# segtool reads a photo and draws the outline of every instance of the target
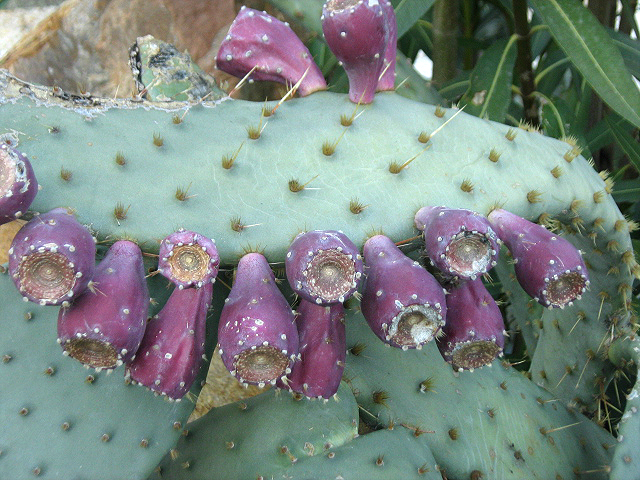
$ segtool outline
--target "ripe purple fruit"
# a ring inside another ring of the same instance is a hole
[[[141,343],[145,329],[149,304],[149,296],[141,250],[135,243],[125,240],[114,243],[98,266],[91,286],[68,307],[61,307],[58,319],[58,340],[66,354],[91,367],[98,369],[116,367],[132,359]]]
[[[218,340],[222,359],[227,369],[243,383],[262,384],[273,383],[282,376],[289,373],[292,363],[298,354],[298,335],[293,311],[275,283],[275,277],[265,257],[258,253],[249,253],[242,257],[238,264],[235,281],[224,306],[219,321]]]
[[[14,282],[24,299],[44,305],[66,305],[73,298],[85,290],[93,276],[96,252],[95,241],[90,232],[83,226],[65,208],[59,208],[35,217],[21,228],[14,238],[9,251],[9,270]]]
[[[361,302],[361,310],[373,332],[386,343],[404,349],[420,347],[434,338],[445,323],[446,309],[445,293],[437,280],[418,263],[405,256],[390,239],[382,235],[377,235],[369,239],[364,246],[364,254],[366,265],[366,275],[365,286]]]
[[[207,312],[211,302],[213,287],[212,283],[207,282],[200,288],[175,288],[161,311],[148,322],[143,339],[134,359],[127,365],[127,375],[132,380],[172,399],[180,399],[188,392],[198,373],[204,354]]]
[[[363,266],[362,259],[357,248],[349,238],[341,232],[332,230],[316,230],[299,234],[290,245],[285,261],[286,273],[291,288],[304,299],[320,305],[328,305],[343,302],[355,292],[362,274]]]
[[[378,0],[329,0],[323,5],[322,22],[322,27],[325,39],[330,49],[342,64],[349,79],[349,97],[353,103],[372,103],[384,64],[389,38],[389,29],[387,23],[387,15]]]
[[[159,251],[159,258],[158,271],[176,285],[180,289],[194,286],[200,287],[205,283],[213,283],[216,277],[220,260],[214,241],[204,236],[194,232],[181,229],[162,240]]]
[[[0,145],[0,225],[10,222],[22,216],[28,209],[35,197],[38,189],[38,185],[31,165],[26,156],[17,150],[12,148],[5,144]]]
[[[302,394],[310,398],[321,398],[328,399],[336,393],[339,387],[345,365],[346,351],[346,339],[344,319],[344,308],[340,303],[329,306],[321,306],[301,299],[297,311],[296,323],[299,336],[300,352],[300,360],[293,364],[291,373],[279,383],[292,391]]]
[[[571,305],[574,300],[579,299],[589,285],[587,268],[579,251],[567,240],[554,234],[543,227],[502,209],[491,211],[488,218],[499,237],[509,249],[513,257],[516,276],[524,291],[544,306],[550,308]]]
[[[447,322],[443,329],[444,335],[438,339],[438,346],[444,359],[458,370],[478,368],[485,365],[491,364],[496,357],[501,354],[504,347],[504,322],[499,308],[483,284],[481,279],[463,281],[450,290],[446,298],[447,308]]]
[[[433,265],[446,274],[466,279],[473,279],[486,272],[496,264],[500,246],[498,237],[485,217],[466,209],[457,209],[429,206],[420,209],[415,216],[415,225],[418,229],[423,231],[425,242],[425,250]]]
[[[295,84],[304,77],[297,90],[302,97],[319,90],[324,90],[327,86],[321,71],[315,63],[309,51],[286,23],[280,21],[268,14],[243,6],[231,26],[229,32],[220,46],[216,60],[217,68],[232,75],[242,78],[255,67],[249,78],[256,80]]]

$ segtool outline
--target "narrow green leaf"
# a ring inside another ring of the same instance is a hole
[[[473,71],[469,88],[461,100],[461,104],[466,104],[466,112],[484,118],[497,121],[504,121],[511,98],[511,91],[513,72],[516,57],[515,36],[512,36],[508,42],[504,40],[497,42],[484,52]]]
[[[606,122],[616,141],[627,156],[638,172],[640,172],[640,144],[620,125],[612,121],[608,118],[606,118]]]
[[[531,0],[531,2],[549,28],[554,38],[594,90],[610,107],[633,124],[640,127],[640,91],[625,66],[622,57],[604,28],[587,8],[578,0]]]
[[[607,29],[608,32],[617,48],[619,49],[625,63],[631,74],[640,80],[640,40],[630,38],[629,36],[612,29]]]
[[[396,15],[398,30],[398,38],[402,37],[434,4],[436,0],[402,0],[398,1],[392,1]]]

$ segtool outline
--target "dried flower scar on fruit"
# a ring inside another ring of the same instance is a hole
[[[345,365],[346,351],[346,339],[344,319],[344,308],[340,303],[329,306],[321,306],[302,299],[297,309],[296,323],[299,335],[300,349],[300,360],[295,362],[289,375],[280,382],[281,386],[311,398],[321,398],[328,399],[336,393],[340,384]]]
[[[355,292],[362,275],[363,263],[357,248],[349,238],[341,232],[332,230],[316,230],[299,234],[291,244],[287,253],[285,262],[287,278],[292,289],[303,298],[320,305],[327,305],[344,302]]]
[[[132,359],[140,345],[145,331],[149,305],[149,296],[141,250],[135,243],[125,240],[114,243],[98,266],[91,286],[68,307],[61,307],[58,319],[58,340],[66,354],[91,367],[99,369],[116,367]]]
[[[127,375],[132,380],[172,399],[181,399],[190,389],[198,373],[203,359],[206,329],[206,315],[212,299],[213,284],[208,282],[199,288],[175,288],[163,308],[148,322],[143,339],[134,359],[127,366]]]
[[[23,154],[17,150],[12,148],[3,143],[0,147],[0,225],[4,224],[21,217],[28,209],[35,197],[38,190],[38,184],[34,173],[28,158]]]
[[[571,305],[574,300],[579,299],[589,285],[588,272],[580,252],[567,240],[549,231],[544,227],[529,221],[505,210],[499,209],[491,212],[488,218],[499,237],[509,249],[513,257],[515,273],[519,283],[528,294],[541,304],[550,308]]]
[[[200,234],[181,229],[162,240],[159,251],[158,271],[181,289],[194,286],[200,287],[205,283],[214,282],[217,274],[220,260],[214,241]]]
[[[403,254],[397,246],[386,236],[377,235],[368,239],[364,246],[364,254],[366,266],[366,279],[361,304],[362,312],[372,330],[379,338],[393,346],[405,349],[418,348],[435,338],[445,322],[446,310],[445,292],[434,277],[419,264]]]
[[[349,97],[352,102],[370,104],[373,100],[384,65],[389,36],[388,18],[378,0],[329,0],[323,5],[322,22],[322,27],[325,39],[330,49],[342,64],[349,79]]]
[[[229,32],[220,46],[216,60],[217,68],[230,74],[241,78],[252,72],[249,78],[260,81],[272,81],[294,85],[304,77],[297,90],[302,97],[319,90],[325,90],[327,86],[321,71],[314,61],[309,51],[289,26],[266,13],[243,6],[231,26]]]
[[[265,257],[258,253],[249,253],[242,257],[238,264],[235,281],[224,306],[219,320],[218,339],[222,359],[227,369],[243,383],[263,385],[270,383],[275,384],[276,380],[289,373],[293,362],[298,354],[298,334],[293,311],[275,283],[275,277]]]
[[[85,290],[93,276],[96,252],[95,241],[90,232],[82,225],[66,209],[59,208],[35,217],[21,228],[14,238],[9,251],[9,271],[16,286],[25,299],[44,305],[66,304],[73,298]]]
[[[420,209],[415,216],[415,226],[424,232],[425,250],[433,265],[446,274],[457,277],[474,279],[478,276],[486,272],[496,264],[500,246],[498,242],[498,237],[486,218],[470,210],[442,207],[428,206]]]
[[[457,369],[472,369],[491,364],[496,357],[501,354],[504,347],[504,322],[499,308],[483,284],[481,279],[462,281],[458,286],[452,288],[446,298],[447,306],[447,322],[443,329],[444,335],[438,339],[438,346],[444,359]]]

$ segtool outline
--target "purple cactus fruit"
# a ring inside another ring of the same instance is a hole
[[[385,10],[380,4],[378,0],[329,0],[323,5],[322,22],[322,27],[325,39],[330,49],[342,64],[349,79],[349,97],[352,102],[357,103],[370,104],[373,100],[383,68],[389,39],[389,34]]]
[[[345,365],[346,351],[346,339],[344,319],[344,308],[340,303],[329,306],[321,306],[305,300],[301,300],[297,310],[296,321],[300,345],[300,360],[295,363],[290,374],[283,380],[278,383],[282,386],[311,398],[321,398],[328,399],[336,393],[339,387]]]
[[[415,226],[424,233],[426,253],[434,266],[446,274],[465,279],[474,279],[479,275],[484,274],[496,264],[500,246],[498,237],[485,217],[470,210],[428,206],[420,209],[415,216]]]
[[[22,216],[28,209],[35,197],[38,189],[38,184],[30,162],[25,155],[3,143],[0,147],[0,225],[10,222]]]
[[[388,238],[382,235],[377,235],[368,239],[364,246],[364,254],[366,265],[366,279],[361,304],[362,313],[375,334],[386,343],[405,350],[409,348],[419,348],[437,336],[441,327],[445,324],[446,308],[445,292],[436,279],[419,264],[403,254],[401,250]]]
[[[244,384],[257,384],[263,386],[268,383],[275,384],[276,380],[289,373],[292,363],[298,354],[298,337],[294,314],[287,301],[276,285],[274,275],[265,257],[258,253],[248,253],[241,258],[237,267],[236,278],[222,311],[219,322],[218,339],[221,357],[228,370]]]
[[[488,218],[499,237],[509,249],[513,257],[516,276],[524,291],[544,306],[550,308],[571,305],[574,300],[579,299],[589,285],[588,272],[580,252],[567,240],[554,234],[543,227],[502,209],[491,211]]]
[[[35,217],[21,228],[13,239],[9,252],[9,270],[14,282],[24,299],[44,305],[67,305],[70,300],[84,291],[93,277],[96,251],[95,240],[87,229],[83,226],[65,208],[59,208]]]
[[[388,30],[388,40],[385,52],[381,75],[378,82],[377,91],[395,90],[395,72],[397,49],[397,24],[395,12],[392,3],[388,0],[380,0]]]
[[[98,266],[90,288],[72,302],[70,306],[61,308],[58,319],[58,341],[66,354],[86,365],[98,369],[116,367],[132,359],[140,345],[144,334],[150,301],[141,249],[134,243],[125,240],[114,243]]]
[[[180,289],[194,286],[201,287],[204,283],[215,282],[220,260],[214,241],[195,232],[181,229],[163,239],[160,246],[158,271],[172,282]]]
[[[362,259],[357,248],[349,238],[341,232],[330,230],[316,230],[299,234],[290,245],[285,261],[286,273],[291,288],[304,299],[320,305],[328,305],[338,303],[342,303],[356,291],[363,269]]]
[[[181,399],[189,390],[198,374],[204,353],[206,326],[206,315],[211,302],[213,287],[212,283],[207,282],[200,288],[175,288],[161,311],[149,321],[141,344],[134,358],[127,366],[127,377],[136,382],[172,399]]]
[[[309,51],[289,26],[268,14],[243,6],[231,26],[229,32],[220,46],[216,60],[217,68],[232,75],[242,78],[255,68],[250,77],[253,80],[295,84],[304,77],[297,90],[302,97],[319,90],[325,90],[327,86],[321,71],[314,61]]]
[[[504,323],[499,308],[483,284],[481,279],[463,281],[456,287],[452,288],[446,298],[447,308],[447,321],[443,329],[444,335],[438,339],[438,345],[443,358],[455,368],[459,370],[472,369],[491,364],[496,357],[501,354],[504,347]]]

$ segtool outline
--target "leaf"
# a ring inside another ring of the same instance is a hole
[[[640,172],[640,144],[622,126],[613,122],[607,116],[606,121],[608,126],[617,142],[627,156],[638,172]]]
[[[617,48],[619,49],[625,63],[631,74],[640,79],[640,41],[633,39],[626,35],[612,29],[607,29],[608,32]]]
[[[640,91],[633,81],[631,76],[625,66],[621,55],[604,28],[586,7],[578,0],[531,0],[531,2],[549,28],[553,37],[597,94],[614,110],[636,126],[640,127]]]
[[[393,1],[397,21],[398,31],[398,38],[402,37],[434,4],[436,0],[402,0],[398,1]]]
[[[497,42],[483,53],[472,73],[470,87],[462,98],[460,103],[466,105],[466,112],[484,118],[503,122],[511,99],[511,91],[513,72],[516,57],[515,36],[512,36],[508,42],[504,40]]]

